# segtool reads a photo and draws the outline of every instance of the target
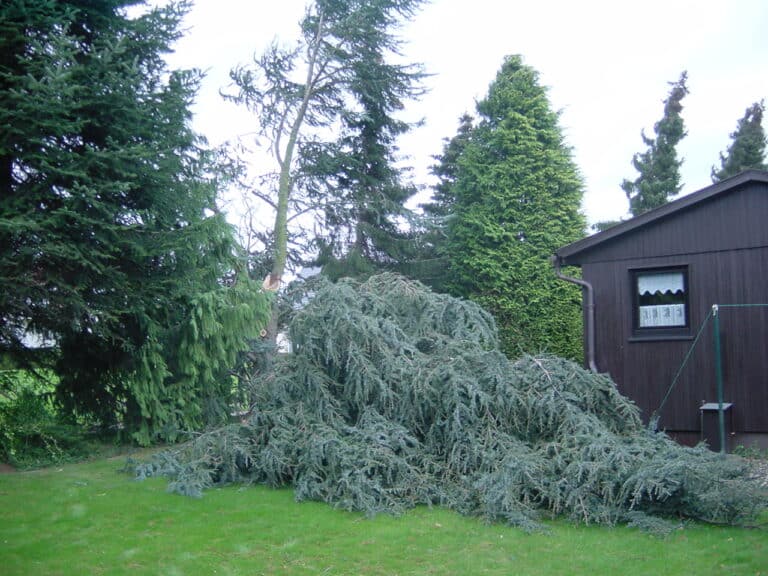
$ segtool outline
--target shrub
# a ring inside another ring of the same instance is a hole
[[[52,391],[46,390],[48,386],[22,370],[4,371],[4,398],[0,406],[0,460],[5,461],[19,468],[35,468],[83,458],[90,452],[82,428],[61,418],[55,408]]]

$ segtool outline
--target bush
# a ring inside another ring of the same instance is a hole
[[[81,427],[64,420],[58,415],[53,402],[53,392],[45,389],[50,387],[33,378],[23,370],[4,371],[4,397],[0,407],[0,460],[5,461],[19,468],[35,468],[84,458],[91,451]]]
[[[757,443],[753,443],[748,446],[740,445],[736,446],[733,450],[733,454],[737,455],[749,460],[764,460],[768,461],[768,448],[760,447]]]

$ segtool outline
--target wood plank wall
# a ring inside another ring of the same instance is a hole
[[[646,420],[656,410],[693,342],[693,338],[714,304],[745,304],[768,303],[768,187],[763,183],[752,183],[740,189],[729,192],[594,248],[580,258],[584,278],[594,286],[596,307],[596,346],[598,367],[612,376],[622,392],[640,405]],[[768,432],[768,308],[723,308],[721,312],[721,323],[725,400],[733,403],[733,422],[736,432]],[[639,341],[633,337],[630,270],[679,265],[688,266],[691,328],[688,340]],[[716,400],[712,325],[710,321],[661,414],[660,427],[673,431],[697,431],[700,425],[699,405]]]

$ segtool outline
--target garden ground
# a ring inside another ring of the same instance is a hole
[[[0,475],[0,564],[4,575],[160,574],[177,575],[215,574],[444,575],[575,575],[579,574],[668,575],[768,575],[768,530],[691,525],[664,539],[623,527],[576,526],[564,521],[547,522],[549,534],[530,534],[502,525],[491,525],[441,509],[418,508],[400,517],[381,515],[372,519],[337,510],[320,503],[295,503],[292,490],[261,487],[230,487],[206,492],[199,500],[166,493],[166,483],[159,479],[138,482],[119,472],[126,459],[123,455],[86,463]]]

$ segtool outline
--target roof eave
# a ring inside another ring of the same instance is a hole
[[[732,189],[739,187],[749,182],[757,182],[768,183],[768,172],[759,170],[747,170],[737,175],[682,197],[657,208],[623,222],[606,230],[587,237],[558,249],[555,254],[562,265],[579,265],[578,255],[612,239],[637,229]]]

